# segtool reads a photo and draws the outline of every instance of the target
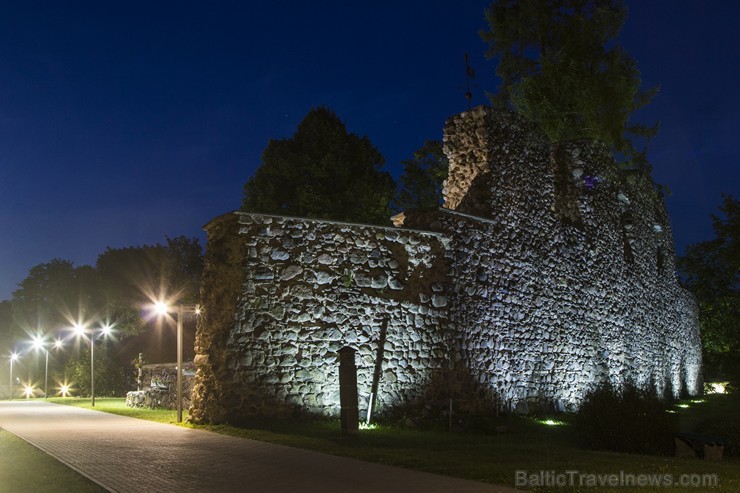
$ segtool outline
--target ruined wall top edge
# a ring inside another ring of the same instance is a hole
[[[449,172],[442,188],[445,209],[480,217],[491,217],[505,206],[548,207],[554,205],[545,201],[535,204],[529,200],[534,196],[552,196],[564,190],[556,190],[564,179],[573,183],[566,183],[566,188],[571,188],[576,180],[594,179],[600,183],[598,190],[612,190],[615,199],[634,199],[644,207],[656,212],[661,222],[667,227],[667,216],[662,196],[649,176],[639,170],[620,167],[615,160],[610,145],[591,139],[574,140],[551,143],[537,125],[518,113],[480,106],[447,119],[444,130],[444,151],[449,160]],[[579,192],[575,189],[563,191],[570,194]]]
[[[446,236],[442,233],[420,229],[399,228],[394,226],[384,226],[335,220],[303,217],[272,214],[237,211],[233,213],[237,216],[239,224],[268,223],[264,219],[282,221],[299,222],[315,224],[322,224],[342,226],[353,228],[368,228],[386,232],[416,234],[441,238]]]

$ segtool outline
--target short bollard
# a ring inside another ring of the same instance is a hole
[[[339,350],[339,358],[340,410],[340,417],[342,434],[349,435],[357,435],[359,426],[358,393],[357,388],[357,373],[355,361],[355,356],[356,350],[350,347],[345,347]]]

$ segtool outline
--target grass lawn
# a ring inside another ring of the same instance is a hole
[[[251,422],[247,427],[182,425],[194,428],[318,451],[492,483],[515,486],[515,475],[518,470],[532,474],[541,471],[578,471],[583,474],[629,474],[672,475],[676,483],[682,474],[717,474],[720,484],[719,488],[671,487],[671,491],[709,491],[740,492],[740,460],[736,457],[719,462],[655,456],[623,454],[582,450],[575,445],[569,425],[552,426],[533,419],[521,417],[504,417],[500,422],[508,428],[506,432],[499,435],[416,430],[381,426],[374,429],[361,430],[356,439],[343,439],[339,432],[339,422],[333,420],[297,422],[267,420]],[[726,422],[739,419],[740,413],[729,396],[710,396],[700,403],[690,403],[688,408],[674,407],[681,417],[682,429],[702,431],[707,422]],[[96,399],[96,410],[167,423],[175,423],[176,411],[148,410],[126,408],[122,399]],[[665,492],[666,487],[616,488],[584,486],[576,489],[551,487],[536,488],[535,491],[622,491]],[[55,399],[48,401],[90,408],[90,399]]]
[[[7,431],[0,429],[0,491],[5,493],[48,492],[71,493],[98,493],[107,491],[55,459]]]
[[[125,416],[169,424],[176,424],[177,419],[177,410],[132,408],[125,405],[125,398],[95,398],[96,403],[95,407],[91,407],[91,400],[88,398],[66,397],[51,397],[47,399],[48,402],[95,410]],[[188,411],[184,410],[184,418]]]

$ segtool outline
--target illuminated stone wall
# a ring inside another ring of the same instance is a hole
[[[357,349],[358,383],[361,405],[366,411],[381,341],[383,362],[377,380],[377,407],[384,408],[418,397],[438,379],[448,357],[446,256],[445,241],[439,234],[334,222],[253,214],[237,214],[220,219],[219,225],[229,223],[246,255],[237,268],[242,269],[243,278],[233,317],[228,329],[228,338],[218,351],[223,357],[223,364],[218,371],[220,391],[229,405],[204,413],[209,417],[280,413],[300,408],[313,412],[336,414],[339,408],[338,364],[337,351],[346,345]],[[199,347],[196,364],[205,359],[212,348]],[[198,342],[213,327],[205,321],[199,329]],[[208,394],[207,384],[195,391]]]
[[[522,412],[544,407],[573,410],[589,390],[605,380],[617,384],[628,380],[663,391],[697,393],[700,389],[700,347],[695,302],[675,281],[672,237],[662,198],[640,173],[618,171],[605,146],[591,142],[573,142],[551,146],[531,124],[516,115],[479,108],[450,119],[445,128],[445,151],[450,159],[450,175],[444,187],[445,207],[437,211],[407,211],[403,229],[234,212],[207,225],[209,236],[202,296],[207,315],[200,324],[196,340],[196,381],[191,412],[195,421],[236,421],[243,415],[279,413],[299,409],[333,415],[338,413],[338,349],[347,345],[356,349],[361,413],[365,408],[376,374],[379,411],[408,402],[438,402],[450,396],[462,402],[483,398],[501,408]]]
[[[528,121],[511,113],[496,113],[482,107],[449,120],[445,129],[445,148],[452,170],[445,186],[445,204],[456,203],[456,211],[443,210],[434,216],[424,215],[408,222],[416,227],[442,222],[441,231],[451,238],[455,261],[450,272],[455,323],[460,335],[460,351],[465,365],[504,407],[525,411],[533,405],[552,405],[561,409],[574,409],[587,391],[606,379],[616,384],[628,381],[674,393],[700,391],[701,350],[695,302],[678,284],[674,271],[673,241],[662,197],[641,173],[619,171],[604,144],[590,142],[570,142],[552,146]],[[477,150],[480,145],[491,149],[486,155]],[[481,155],[489,160],[481,165]]]

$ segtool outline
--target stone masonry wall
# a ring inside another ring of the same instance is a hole
[[[607,147],[595,142],[568,142],[551,145],[531,123],[516,115],[480,107],[450,119],[445,128],[445,150],[450,160],[450,174],[444,186],[445,207],[437,211],[407,211],[404,229],[257,214],[236,213],[218,218],[206,227],[209,233],[202,299],[207,314],[196,335],[196,376],[191,415],[196,422],[237,421],[245,415],[287,413],[298,409],[330,415],[339,413],[337,351],[346,345],[357,350],[360,411],[364,414],[371,391],[376,390],[378,411],[401,404],[450,397],[463,401],[482,397],[504,409],[525,413],[538,408],[575,409],[589,390],[606,381],[618,385],[628,381],[663,392],[700,392],[701,353],[695,302],[676,282],[673,242],[662,198],[642,173],[618,170]]]
[[[240,401],[240,395],[233,385],[233,374],[227,363],[229,356],[227,345],[233,327],[237,305],[246,274],[243,266],[247,253],[246,248],[238,233],[237,217],[234,213],[223,215],[212,220],[204,228],[208,234],[208,243],[205,255],[201,289],[201,305],[203,312],[197,320],[194,363],[196,367],[192,395],[192,404],[189,410],[190,419],[196,422],[225,422],[233,415],[232,410]]]
[[[335,415],[339,409],[338,350],[346,345],[356,349],[360,406],[366,411],[379,354],[382,360],[377,380],[378,408],[391,406],[421,395],[446,365],[448,338],[446,330],[446,251],[443,240],[438,234],[335,222],[252,214],[237,214],[238,239],[246,253],[243,264],[233,266],[243,270],[245,276],[238,295],[233,322],[226,345],[225,373],[221,377],[221,392],[235,397],[217,416],[233,421],[244,415],[288,413],[298,409]]]
[[[574,409],[591,387],[608,380],[615,384],[630,381],[662,391],[699,393],[700,347],[695,302],[678,284],[674,271],[673,243],[663,201],[650,182],[640,174],[620,172],[602,143],[572,142],[551,146],[527,121],[516,115],[491,112],[485,108],[480,108],[450,120],[445,130],[445,150],[459,177],[468,169],[476,176],[466,194],[455,211],[443,210],[435,221],[444,223],[441,229],[451,240],[450,247],[454,254],[450,272],[453,306],[463,362],[504,406],[526,412],[530,404],[552,404],[561,409]],[[488,163],[467,163],[477,142],[460,138],[458,134],[482,136],[490,147]],[[447,189],[465,189],[450,182],[455,176],[451,174]]]

